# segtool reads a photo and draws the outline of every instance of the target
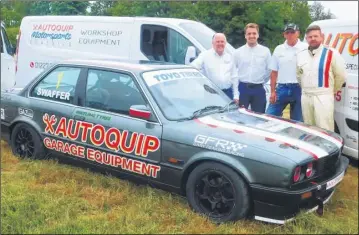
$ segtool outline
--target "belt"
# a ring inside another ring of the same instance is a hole
[[[245,87],[250,88],[254,88],[263,87],[263,84],[259,83],[261,84],[250,83],[246,83],[242,82],[239,84],[243,84]]]
[[[278,83],[278,86],[299,86],[299,83]]]

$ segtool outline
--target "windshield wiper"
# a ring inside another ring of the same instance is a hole
[[[199,116],[204,113],[211,110],[218,110],[220,111],[224,108],[221,106],[217,106],[213,105],[211,106],[207,106],[201,109],[194,111],[192,115],[188,117],[184,118],[178,119],[178,121],[186,120],[190,120],[194,119],[194,118]]]

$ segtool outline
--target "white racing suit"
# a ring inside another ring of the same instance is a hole
[[[303,119],[305,123],[329,130],[334,131],[334,97],[336,92],[340,90],[345,81],[346,75],[345,62],[339,52],[332,48],[322,45],[311,52],[310,50],[306,49],[297,53],[297,75],[298,81],[302,89],[302,99],[301,97]]]

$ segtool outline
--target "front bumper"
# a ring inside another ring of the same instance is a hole
[[[306,189],[300,190],[275,189],[256,185],[252,185],[252,193],[254,204],[254,219],[272,223],[283,224],[292,220],[302,210],[306,210],[308,213],[318,209],[323,209],[323,205],[328,202],[334,193],[336,187],[342,180],[345,174],[349,164],[349,159],[341,155],[340,163],[333,176],[319,183],[314,184]],[[302,199],[302,194],[311,194],[311,197]]]

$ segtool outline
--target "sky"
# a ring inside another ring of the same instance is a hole
[[[358,19],[358,1],[317,1],[320,2],[326,9],[330,9],[331,13],[335,15],[337,19]],[[309,5],[313,3],[313,1],[308,1]]]

